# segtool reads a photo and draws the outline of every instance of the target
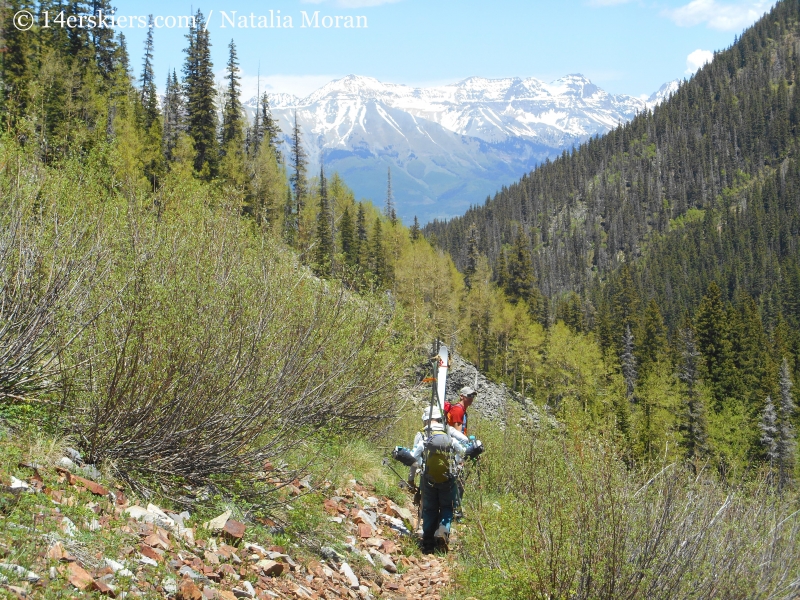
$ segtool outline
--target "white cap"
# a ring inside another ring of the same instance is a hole
[[[429,406],[424,409],[422,416],[422,421],[426,422],[431,419],[438,420],[442,420],[442,414],[440,408],[437,406]]]

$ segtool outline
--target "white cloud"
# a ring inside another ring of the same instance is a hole
[[[707,50],[697,49],[689,54],[686,60],[687,68],[685,72],[688,75],[692,75],[702,66],[713,59],[713,53]]]
[[[710,28],[725,31],[740,31],[755,22],[774,4],[774,0],[750,0],[731,4],[712,0],[693,0],[687,4],[676,9],[666,10],[661,13],[679,26],[688,27],[705,24]]]
[[[344,8],[357,8],[378,6],[380,5],[398,2],[402,0],[332,0],[335,5]],[[330,2],[331,0],[302,0],[303,3],[320,4],[326,2]]]

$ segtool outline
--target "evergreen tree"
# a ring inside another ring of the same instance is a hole
[[[171,76],[168,74],[164,100],[164,106],[162,144],[164,156],[168,162],[172,162],[179,135],[184,131],[185,109],[185,105],[181,87],[174,69]]]
[[[648,372],[652,366],[665,356],[667,344],[666,328],[660,311],[655,299],[650,299],[645,310],[641,336],[638,351],[640,370],[641,374]]]
[[[505,287],[505,291],[511,302],[528,301],[534,286],[534,280],[533,265],[527,238],[521,228],[519,228],[507,263],[508,275]]]
[[[509,285],[509,274],[507,264],[506,253],[504,248],[501,248],[498,256],[496,282],[499,288],[505,291]]]
[[[359,201],[358,206],[356,222],[356,236],[355,240],[356,246],[355,251],[358,257],[358,265],[363,273],[370,269],[370,260],[368,242],[368,236],[366,224],[366,214],[363,204]]]
[[[761,415],[761,419],[759,425],[761,432],[760,442],[770,469],[770,472],[779,463],[778,444],[779,432],[778,419],[773,402],[770,396],[767,396],[764,408]]]
[[[240,81],[238,61],[235,44],[233,38],[229,44],[229,59],[226,67],[228,83],[226,89],[222,120],[222,132],[221,139],[223,153],[227,154],[243,146],[243,128],[242,107],[240,99]]]
[[[146,35],[144,57],[140,82],[141,86],[140,88],[141,102],[144,110],[143,121],[144,129],[148,130],[159,117],[158,99],[153,70],[153,52],[154,48],[153,41],[153,16],[151,13],[148,17],[149,28]]]
[[[277,122],[272,116],[269,101],[268,95],[265,91],[261,98],[261,124],[262,138],[259,143],[265,138],[272,149],[278,162],[282,163],[282,155],[279,149],[281,130]]]
[[[187,56],[184,68],[184,86],[186,98],[187,132],[193,141],[195,152],[194,168],[200,178],[209,180],[216,176],[219,158],[217,139],[217,115],[215,103],[215,85],[210,50],[211,45],[203,14],[199,9],[196,14],[194,26],[190,27],[187,37],[189,45],[185,50]]]
[[[416,242],[420,237],[420,227],[418,219],[415,214],[413,223],[410,229],[410,238],[412,242]]]
[[[779,428],[776,451],[778,459],[778,468],[779,488],[781,489],[792,484],[795,465],[796,442],[793,423],[795,408],[791,392],[792,384],[789,372],[787,360],[784,358],[781,365],[779,382],[780,396]]]
[[[342,253],[346,264],[350,267],[356,266],[358,262],[358,247],[356,239],[353,220],[348,207],[346,207],[342,215],[339,228],[340,244]]]
[[[385,213],[387,217],[393,225],[397,222],[397,218],[392,188],[391,175],[391,168],[388,166],[387,173],[387,192],[385,208]]]
[[[33,3],[23,0],[10,0],[2,10],[4,47],[4,52],[2,56],[2,80],[3,106],[7,122],[7,127],[14,127],[19,119],[27,112],[30,96],[29,90],[32,77],[33,61],[34,57],[31,45],[31,33],[27,31],[20,31],[13,24],[14,15],[23,9],[33,13]]]
[[[296,244],[297,238],[297,216],[294,212],[295,203],[292,194],[291,186],[287,186],[286,201],[284,205],[284,239],[287,244],[292,247]]]
[[[697,347],[702,356],[702,364],[704,368],[704,374],[714,396],[715,410],[719,413],[725,399],[731,396],[732,383],[731,379],[733,367],[731,347],[728,330],[728,317],[722,301],[720,289],[713,281],[709,286],[706,294],[701,301],[696,315]]]
[[[621,350],[619,345],[624,337],[625,327],[629,325],[637,330],[640,301],[630,265],[626,262],[620,268],[618,277],[611,289],[611,305],[612,333],[617,352]]]
[[[245,195],[249,195],[249,179],[246,174],[245,160],[244,127],[240,97],[240,80],[237,54],[234,41],[229,42],[229,57],[226,69],[228,83],[226,89],[223,113],[221,136],[221,173],[228,182],[240,189],[245,190]]]
[[[91,29],[92,46],[95,52],[95,62],[100,73],[106,82],[111,81],[117,62],[117,47],[114,41],[114,32],[113,28],[107,27],[95,27]],[[112,15],[115,11],[108,0],[91,0],[91,13],[98,18],[105,17]],[[152,15],[151,15],[150,27],[152,29]]]
[[[388,274],[386,253],[383,243],[383,239],[382,226],[380,218],[376,217],[372,232],[372,238],[369,245],[371,271],[375,279],[375,283],[377,287],[381,287],[388,282]]]
[[[635,389],[637,377],[636,360],[634,354],[634,339],[631,331],[630,324],[626,324],[622,345],[623,350],[620,356],[620,363],[622,368],[622,372],[626,387],[626,397],[629,402],[634,402],[635,396]]]
[[[478,260],[480,255],[478,248],[478,234],[477,227],[473,224],[468,231],[467,240],[467,259],[464,271],[464,278],[465,284],[468,289],[471,287],[471,280],[476,271]]]
[[[314,257],[314,269],[317,274],[322,277],[330,277],[332,260],[332,239],[330,223],[331,216],[328,202],[326,181],[323,167],[321,167],[320,172],[319,207],[317,215],[317,225]]]
[[[683,420],[680,428],[683,434],[682,445],[685,451],[685,455],[695,475],[697,475],[700,461],[708,454],[706,417],[704,404],[697,388],[698,384],[698,372],[700,356],[695,342],[693,330],[689,327],[685,327],[680,333],[682,360],[679,376],[685,387],[685,405]]]
[[[290,177],[290,181],[292,185],[295,197],[297,215],[299,215],[304,204],[306,193],[306,181],[307,155],[302,143],[302,137],[295,110],[294,117],[294,122],[291,141],[291,163],[293,172]]]

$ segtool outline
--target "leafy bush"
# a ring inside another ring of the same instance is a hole
[[[282,455],[319,430],[373,434],[389,424],[383,395],[397,380],[399,343],[393,339],[392,316],[382,299],[354,296],[337,284],[316,279],[287,252],[241,215],[241,207],[211,186],[201,185],[188,176],[174,175],[156,195],[131,186],[118,186],[111,175],[108,151],[78,163],[67,160],[54,170],[19,157],[18,173],[5,169],[3,185],[16,191],[6,201],[30,223],[35,207],[40,227],[29,239],[32,251],[56,257],[53,242],[66,219],[94,243],[89,249],[77,244],[62,249],[67,263],[90,264],[97,278],[69,280],[83,302],[61,306],[58,327],[60,379],[58,403],[50,405],[62,428],[80,443],[88,461],[112,461],[123,478],[142,473],[163,482],[171,478],[196,483],[260,471],[265,460]],[[35,185],[18,186],[20,178],[35,181]]]
[[[483,492],[473,487],[465,496],[475,524],[464,529],[465,565],[458,579],[472,596],[512,598],[731,598],[790,597],[800,584],[800,524],[790,499],[778,497],[759,479],[729,490],[703,473],[696,479],[679,463],[661,464],[655,472],[631,472],[610,445],[601,440],[555,432],[528,433],[511,427],[506,432],[483,435],[488,447],[481,476]]]

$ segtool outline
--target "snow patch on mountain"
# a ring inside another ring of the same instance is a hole
[[[312,172],[317,170],[324,155],[326,169],[340,171],[359,196],[372,197],[378,204],[385,193],[386,168],[391,166],[398,213],[406,222],[416,214],[423,220],[455,216],[530,170],[537,164],[633,118],[639,112],[652,108],[676,91],[679,81],[668,82],[646,100],[630,96],[609,94],[581,74],[570,74],[549,83],[533,78],[486,79],[474,76],[452,84],[425,88],[383,82],[370,77],[352,75],[329,82],[303,99],[287,94],[270,95],[270,106],[287,139],[296,115],[310,159]],[[245,104],[252,116],[258,101],[255,97]]]

